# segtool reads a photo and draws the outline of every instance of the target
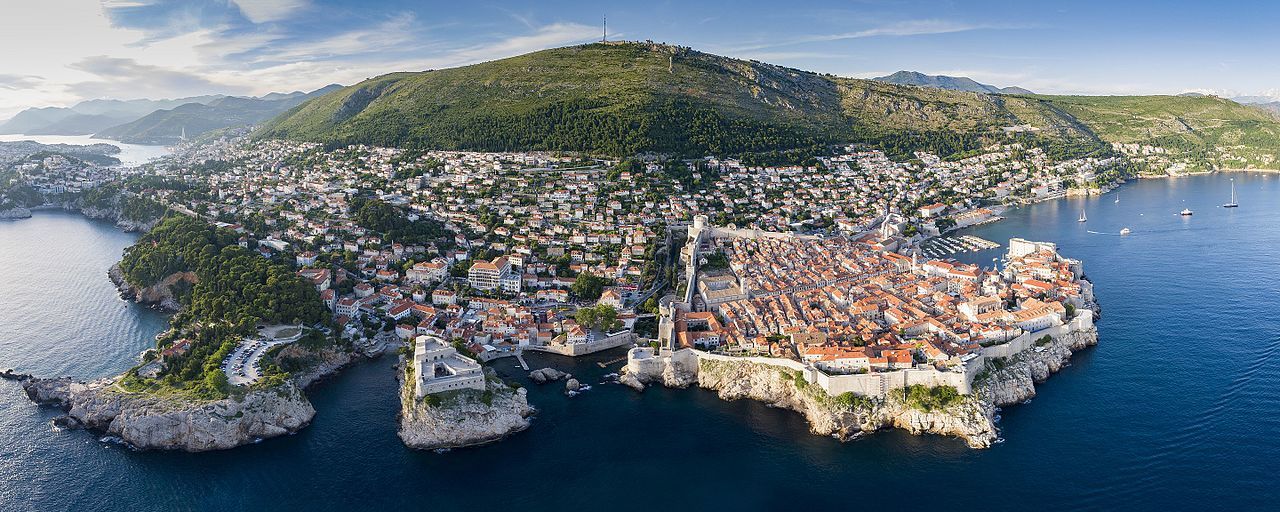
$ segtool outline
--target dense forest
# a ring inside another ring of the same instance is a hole
[[[421,218],[412,222],[397,208],[379,199],[366,197],[353,197],[349,203],[352,219],[360,226],[370,231],[383,234],[387,240],[407,244],[417,244],[424,245],[438,242],[441,238],[446,238],[443,223],[429,218]]]
[[[159,380],[167,386],[191,392],[199,397],[212,398],[224,396],[229,390],[219,365],[241,337],[251,334],[258,323],[320,323],[328,320],[328,312],[310,283],[298,277],[288,265],[269,260],[237,245],[237,236],[231,231],[215,228],[198,219],[175,215],[167,218],[126,250],[120,266],[126,280],[134,286],[152,286],[174,272],[194,272],[195,285],[180,283],[174,291],[185,308],[171,320],[172,331],[160,342],[164,344],[182,336],[194,340],[188,354],[168,360]]]

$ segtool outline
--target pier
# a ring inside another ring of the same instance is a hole
[[[628,356],[624,355],[609,360],[597,363],[600,368],[606,368],[611,365],[626,361]]]

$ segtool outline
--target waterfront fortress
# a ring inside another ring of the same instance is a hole
[[[481,367],[475,360],[457,353],[455,348],[446,344],[438,336],[418,336],[414,344],[413,363],[416,373],[414,381],[416,398],[420,399],[427,395],[450,390],[469,389],[485,391],[485,378]]]
[[[526,389],[509,387],[490,370],[486,370],[474,360],[461,354],[438,337],[423,335],[414,339],[412,357],[407,361],[401,373],[401,408],[398,435],[407,447],[422,449],[444,449],[490,443],[527,428],[535,411],[528,403]]]
[[[854,237],[823,238],[711,227],[699,216],[690,227],[682,258],[685,265],[683,294],[661,300],[658,347],[631,350],[623,382],[641,389],[646,381],[675,386],[694,384],[717,390],[726,398],[750,397],[805,413],[817,433],[849,437],[858,432],[889,426],[961,436],[974,446],[985,447],[995,440],[994,407],[1034,396],[1034,383],[1060,368],[1073,351],[1095,343],[1092,285],[1084,278],[1082,262],[1060,256],[1054,244],[1012,238],[1002,269],[985,269],[951,260],[926,260],[891,251],[876,232]],[[706,265],[710,261],[727,261],[729,265]]]

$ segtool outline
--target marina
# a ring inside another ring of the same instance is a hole
[[[932,258],[938,258],[957,253],[974,252],[998,248],[1002,245],[973,235],[963,235],[961,236],[951,236],[937,237],[926,240],[919,245],[921,255]]]

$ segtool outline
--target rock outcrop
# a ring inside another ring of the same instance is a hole
[[[89,218],[113,222],[119,228],[127,232],[146,232],[158,224],[161,218],[142,220],[125,218],[123,211],[118,205],[108,208],[102,208],[83,205],[81,201],[67,203],[62,205],[63,209],[71,211],[78,211]]]
[[[83,427],[115,436],[131,446],[140,449],[183,450],[193,452],[226,449],[298,431],[310,423],[316,412],[298,387],[290,383],[269,390],[251,390],[242,397],[207,401],[196,401],[189,398],[141,393],[129,393],[116,386],[114,378],[85,383],[60,379],[28,379],[22,384],[29,397],[38,403],[58,406],[68,413],[54,422],[61,427]]]
[[[1074,352],[1097,344],[1097,330],[1091,329],[1070,333],[1053,339],[1045,345],[1035,350],[1026,350],[1007,360],[999,361],[988,361],[987,371],[975,378],[975,391],[988,402],[995,406],[1001,406],[1018,404],[1036,396],[1035,384],[1044,381],[1065,366]]]
[[[13,207],[15,208],[0,209],[0,220],[14,220],[30,218],[33,215],[30,209],[22,207]]]
[[[171,274],[155,284],[145,287],[137,287],[131,284],[125,279],[118,263],[108,269],[108,276],[120,292],[122,297],[160,310],[172,312],[179,310],[181,306],[174,294],[174,286],[179,283],[196,284],[197,278],[194,272],[178,272]]]
[[[543,384],[560,380],[569,377],[569,374],[550,367],[531,371],[529,374],[529,378],[536,384]]]
[[[487,370],[487,389],[483,392],[468,389],[447,392],[420,399],[415,398],[410,385],[406,385],[405,372],[398,372],[402,376],[401,389],[402,407],[398,435],[407,447],[419,449],[447,449],[491,443],[528,428],[534,409],[527,403],[527,391],[522,388],[513,389],[496,377],[491,370]]]
[[[746,398],[798,412],[805,416],[813,433],[849,440],[861,433],[893,427],[917,434],[929,433],[959,437],[973,448],[989,448],[999,437],[994,418],[995,407],[1019,403],[1035,395],[1035,385],[1063,367],[1074,352],[1097,343],[1096,331],[1091,329],[1062,335],[1037,350],[1026,350],[1007,361],[992,362],[975,383],[975,392],[943,408],[927,410],[909,404],[900,394],[890,393],[883,398],[826,395],[825,391],[780,367],[746,361],[700,360],[694,351],[684,350],[656,357],[646,348],[633,349],[619,382],[641,391],[647,383],[659,383],[669,387],[682,388],[694,383],[715,392],[724,400]]]

